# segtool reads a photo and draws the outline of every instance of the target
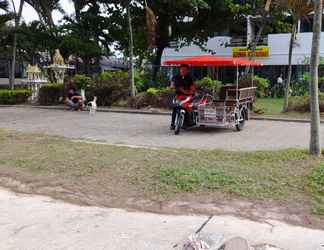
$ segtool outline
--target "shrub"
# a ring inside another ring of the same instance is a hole
[[[11,90],[5,89],[1,89],[0,92],[0,104],[9,105],[25,103],[31,95],[32,94],[30,90],[24,89]]]
[[[293,96],[289,98],[289,111],[305,112],[309,112],[310,110],[310,96],[308,95],[304,95],[306,96]],[[324,112],[324,93],[320,93],[319,95],[320,109],[321,112]]]
[[[54,105],[59,104],[62,102],[62,98],[64,95],[64,85],[62,84],[57,84],[49,83],[51,84],[42,85],[39,92],[39,98],[38,100],[40,105]]]
[[[307,72],[303,74],[303,79],[305,91],[305,95],[308,94],[309,90],[308,88],[309,88],[310,77],[310,73],[308,72]],[[319,77],[319,88],[321,92],[324,92],[324,77]]]
[[[220,92],[222,86],[222,82],[220,81],[214,80],[209,77],[205,77],[199,81],[196,82],[198,91],[202,93],[202,94],[206,94],[215,95]]]
[[[304,96],[309,94],[309,91],[308,82],[304,81],[295,81],[291,83],[291,95],[294,96]]]
[[[254,76],[253,78],[253,82],[255,82],[255,87],[256,85],[258,89],[257,90],[256,95],[259,97],[264,97],[268,94],[266,92],[269,86],[269,81],[268,79],[257,76]]]
[[[114,78],[128,78],[128,72],[122,71],[116,71],[112,72],[110,71],[106,71],[101,73],[100,74],[99,76],[100,80],[108,80]]]
[[[173,89],[169,88],[164,88],[160,89],[154,88],[150,88],[145,92],[139,93],[137,96],[129,99],[128,104],[130,107],[139,109],[142,108],[146,107],[165,108],[169,108],[171,107],[173,98],[175,94]]]
[[[320,77],[319,80],[319,87],[321,92],[324,92],[324,77]]]
[[[249,75],[241,78],[239,82],[240,87],[244,88],[245,87],[251,87],[253,82],[253,86],[257,87],[257,91],[256,93],[257,97],[263,97],[267,96],[267,91],[269,87],[269,80],[265,78],[256,75],[252,77],[254,78],[252,79],[251,80],[251,75]]]
[[[139,72],[141,71],[136,70],[135,73],[135,84],[137,92],[142,92],[146,91],[149,87],[150,80],[149,80],[148,76],[143,73]]]
[[[92,96],[97,96],[97,104],[101,106],[110,106],[115,103],[123,99],[126,99],[129,94],[129,83],[128,76],[127,72],[104,72],[100,74],[100,75],[98,80],[94,83],[91,86],[86,93],[88,101],[94,97]]]
[[[154,105],[158,104],[158,96],[150,94],[146,92],[142,92],[135,96],[135,97],[130,98],[129,97],[128,104],[129,107],[138,109],[151,106],[156,106]]]
[[[88,89],[92,84],[92,79],[89,77],[85,75],[78,75],[78,74],[74,76],[72,82],[73,80],[73,82],[78,90],[84,89]]]
[[[152,95],[157,96],[159,95],[159,90],[156,88],[150,87],[152,88],[150,88],[146,91],[147,93]]]

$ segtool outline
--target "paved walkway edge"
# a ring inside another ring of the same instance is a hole
[[[146,110],[129,109],[117,108],[103,108],[100,107],[96,110],[99,112],[122,113],[129,114],[155,115],[159,115],[170,116],[171,112],[166,111],[162,111],[152,110],[154,111]],[[255,115],[250,117],[251,120],[270,121],[288,122],[301,123],[310,123],[310,119],[299,119],[287,118],[273,117],[255,116]],[[56,110],[66,110],[68,109],[64,106],[48,106],[28,105],[0,105],[0,108],[5,107],[3,108],[11,107],[22,108],[29,107],[41,109]],[[324,120],[321,120],[321,123],[324,124]]]

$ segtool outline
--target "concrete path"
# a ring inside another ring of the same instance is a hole
[[[81,207],[56,201],[47,197],[22,195],[0,189],[0,250],[8,249],[19,250],[75,249],[80,250],[84,249],[99,250],[156,250],[179,249],[185,239],[196,231],[208,218],[204,216],[171,216],[132,212],[116,209],[111,209],[92,207]],[[213,233],[222,234],[228,239],[237,236],[245,237],[252,245],[257,244],[270,243],[287,250],[323,250],[319,247],[324,244],[324,231],[315,230],[291,226],[275,221],[269,221],[265,223],[259,223],[227,216],[218,216],[212,218],[201,232],[205,234]]]
[[[271,150],[291,148],[307,148],[309,143],[309,124],[301,123],[266,121],[249,121],[245,130],[241,132],[237,132],[231,129],[216,129],[210,128],[192,129],[184,132],[179,136],[174,136],[169,129],[169,116],[130,114],[106,113],[97,113],[95,117],[91,117],[85,112],[74,112],[58,110],[45,110],[32,108],[2,107],[0,110],[0,128],[12,129],[26,132],[47,133],[45,134],[65,136],[69,138],[78,139],[98,140],[110,144],[122,144],[153,147],[166,147],[183,148],[208,149],[241,150],[245,151],[262,150]],[[322,134],[324,133],[324,125],[321,126]],[[324,137],[321,138],[324,146]]]

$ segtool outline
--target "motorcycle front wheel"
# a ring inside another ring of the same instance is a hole
[[[184,123],[185,115],[183,112],[179,111],[178,111],[176,116],[175,125],[175,132],[174,130],[175,135],[179,135],[181,129]]]

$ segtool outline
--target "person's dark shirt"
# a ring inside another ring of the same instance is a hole
[[[68,95],[68,99],[69,99],[75,103],[78,103],[79,100],[76,98],[72,98],[77,96],[78,97],[82,96],[76,91],[72,92],[69,92]]]
[[[181,91],[181,87],[182,88],[187,91],[191,89],[191,88],[194,84],[194,82],[190,75],[189,74],[185,76],[178,75],[174,77],[173,77],[172,81],[176,90],[176,94],[178,95],[185,94]]]

